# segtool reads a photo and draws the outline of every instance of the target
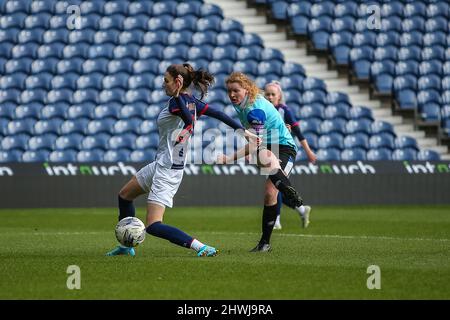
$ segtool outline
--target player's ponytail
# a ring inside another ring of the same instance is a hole
[[[197,70],[194,70],[192,66],[190,64],[186,63],[182,65],[187,69],[189,73],[195,88],[196,89],[201,92],[201,98],[202,98],[207,94],[208,88],[210,85],[214,84],[214,76],[207,71],[201,69]]]
[[[207,94],[208,88],[210,85],[214,84],[214,76],[208,72],[201,69],[195,71],[191,64],[186,63],[184,64],[175,64],[168,67],[167,71],[171,76],[175,78],[181,75],[183,78],[183,89],[188,88],[192,83],[194,86],[194,88],[201,92],[201,99]]]

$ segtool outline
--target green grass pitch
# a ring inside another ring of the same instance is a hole
[[[217,247],[221,253],[215,258],[197,258],[193,251],[176,246],[166,241],[148,235],[144,243],[138,247],[136,257],[106,257],[105,253],[115,246],[114,228],[117,217],[117,209],[0,209],[0,299],[450,299],[450,206],[416,207],[369,206],[365,207],[313,207],[310,228],[301,229],[298,214],[283,207],[282,221],[283,229],[274,231],[272,238],[273,251],[269,253],[248,253],[260,237],[261,208],[253,207],[170,208],[165,215],[165,222],[178,227],[206,243]],[[69,290],[66,285],[69,275],[67,269],[69,265],[79,265],[81,273],[81,289]],[[372,275],[366,271],[371,264],[380,267],[381,288],[368,290],[366,280]],[[144,208],[138,208],[138,217],[144,220]]]

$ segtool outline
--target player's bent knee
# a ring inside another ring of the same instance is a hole
[[[123,199],[131,201],[133,200],[140,195],[145,193],[145,192],[140,186],[135,177],[133,177],[119,192],[119,196]]]

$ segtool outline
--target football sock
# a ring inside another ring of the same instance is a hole
[[[197,252],[205,245],[196,239],[193,239],[192,243],[191,243],[190,247]]]
[[[260,242],[261,243],[270,243],[270,240],[273,229],[277,216],[277,204],[276,204],[272,206],[264,206],[262,221],[262,236]]]
[[[165,239],[173,243],[186,248],[190,248],[192,241],[193,243],[193,238],[188,235],[182,231],[176,228],[169,225],[164,224],[160,222],[155,222],[146,228],[147,233],[157,237]]]
[[[134,217],[135,215],[135,208],[133,202],[134,201],[131,201],[124,199],[119,195],[118,197],[119,213],[119,221],[127,217]]]
[[[269,176],[269,178],[277,189],[281,192],[283,197],[286,201],[283,202],[289,207],[294,209],[298,201],[296,201],[293,203],[289,203],[289,197],[285,195],[290,193],[294,190],[295,190],[287,176],[285,175],[281,169],[277,169],[279,170],[274,174]],[[294,201],[293,198],[292,201]]]
[[[285,192],[287,187],[291,186],[291,184],[289,180],[285,174],[283,173],[281,169],[277,169],[279,170],[274,174],[269,176],[269,178],[277,189],[283,193]]]
[[[305,209],[303,205],[300,206],[295,208],[295,210],[299,212],[303,217],[305,210]],[[288,202],[284,199],[286,198],[281,197],[283,204],[288,205],[286,206],[290,206]],[[279,193],[279,197],[280,199],[280,195]]]
[[[305,207],[302,205],[296,208],[296,210],[303,216],[305,212]]]

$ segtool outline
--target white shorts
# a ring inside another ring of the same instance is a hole
[[[155,161],[140,169],[136,174],[137,180],[142,189],[149,193],[147,202],[156,202],[171,208],[173,205],[173,199],[181,183],[184,171],[185,170],[177,170],[164,167]]]

